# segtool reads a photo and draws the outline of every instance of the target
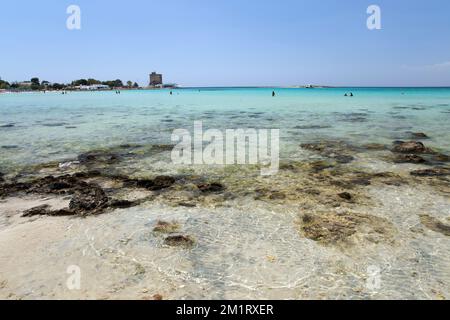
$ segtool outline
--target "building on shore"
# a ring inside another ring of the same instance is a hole
[[[87,91],[104,90],[110,90],[110,87],[107,85],[99,84],[95,84],[93,85],[81,85],[77,87],[76,88],[80,89],[78,90]]]
[[[162,74],[157,74],[156,72],[152,72],[150,75],[150,84],[149,82],[150,87],[158,87],[163,85],[163,78]]]
[[[32,86],[32,82],[30,81],[22,81],[24,82],[20,82],[18,83],[20,87],[24,87],[28,88]]]
[[[154,89],[173,89],[178,87],[178,85],[176,84],[171,83],[165,84],[163,82],[163,75],[161,74],[157,74],[156,72],[152,72],[150,75],[150,80],[149,87],[147,88]]]

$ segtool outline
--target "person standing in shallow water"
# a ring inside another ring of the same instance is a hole
[[[272,97],[275,97],[276,95],[275,91],[272,92]]]

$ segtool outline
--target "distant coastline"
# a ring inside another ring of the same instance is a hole
[[[401,89],[409,90],[414,89],[450,89],[450,86],[336,86],[314,85],[304,85],[282,86],[184,86],[156,87],[150,87],[134,86],[130,87],[126,86],[117,86],[92,88],[68,85],[61,88],[46,88],[34,89],[22,87],[18,88],[0,88],[0,94],[13,93],[40,93],[63,92],[107,92],[116,90],[123,91],[127,91],[140,90],[144,91],[173,90],[221,90],[244,89],[325,89]]]

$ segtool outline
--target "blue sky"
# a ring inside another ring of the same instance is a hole
[[[28,1],[3,1],[0,8],[1,47],[0,60],[0,78],[12,81],[29,79],[34,76],[54,82],[67,82],[79,78],[117,79],[136,81],[143,85],[147,84],[148,73],[155,71],[163,73],[166,82],[173,82],[188,86],[300,85],[305,84],[379,86],[450,86],[450,1],[446,0],[344,0],[281,0],[277,1],[255,0],[175,0],[167,1],[139,0],[117,1],[95,0],[52,0]],[[366,26],[367,7],[372,4],[380,5],[382,15],[382,30],[369,31]],[[80,5],[82,30],[71,31],[66,28],[66,8],[72,4]]]

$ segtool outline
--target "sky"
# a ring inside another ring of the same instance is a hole
[[[275,1],[259,0],[130,0],[126,1],[88,0],[71,0],[9,1],[3,0],[0,7],[0,77],[9,82],[27,80],[35,76],[51,82],[70,82],[78,78],[115,79],[137,82],[141,85],[148,85],[148,74],[153,71],[163,73],[165,82],[188,86],[286,86],[311,84],[337,86],[450,86],[450,0],[279,0]],[[367,7],[374,4],[381,8],[381,30],[368,30],[367,25]],[[81,10],[81,30],[70,30],[65,26],[69,15],[66,11],[69,5],[78,5]]]

